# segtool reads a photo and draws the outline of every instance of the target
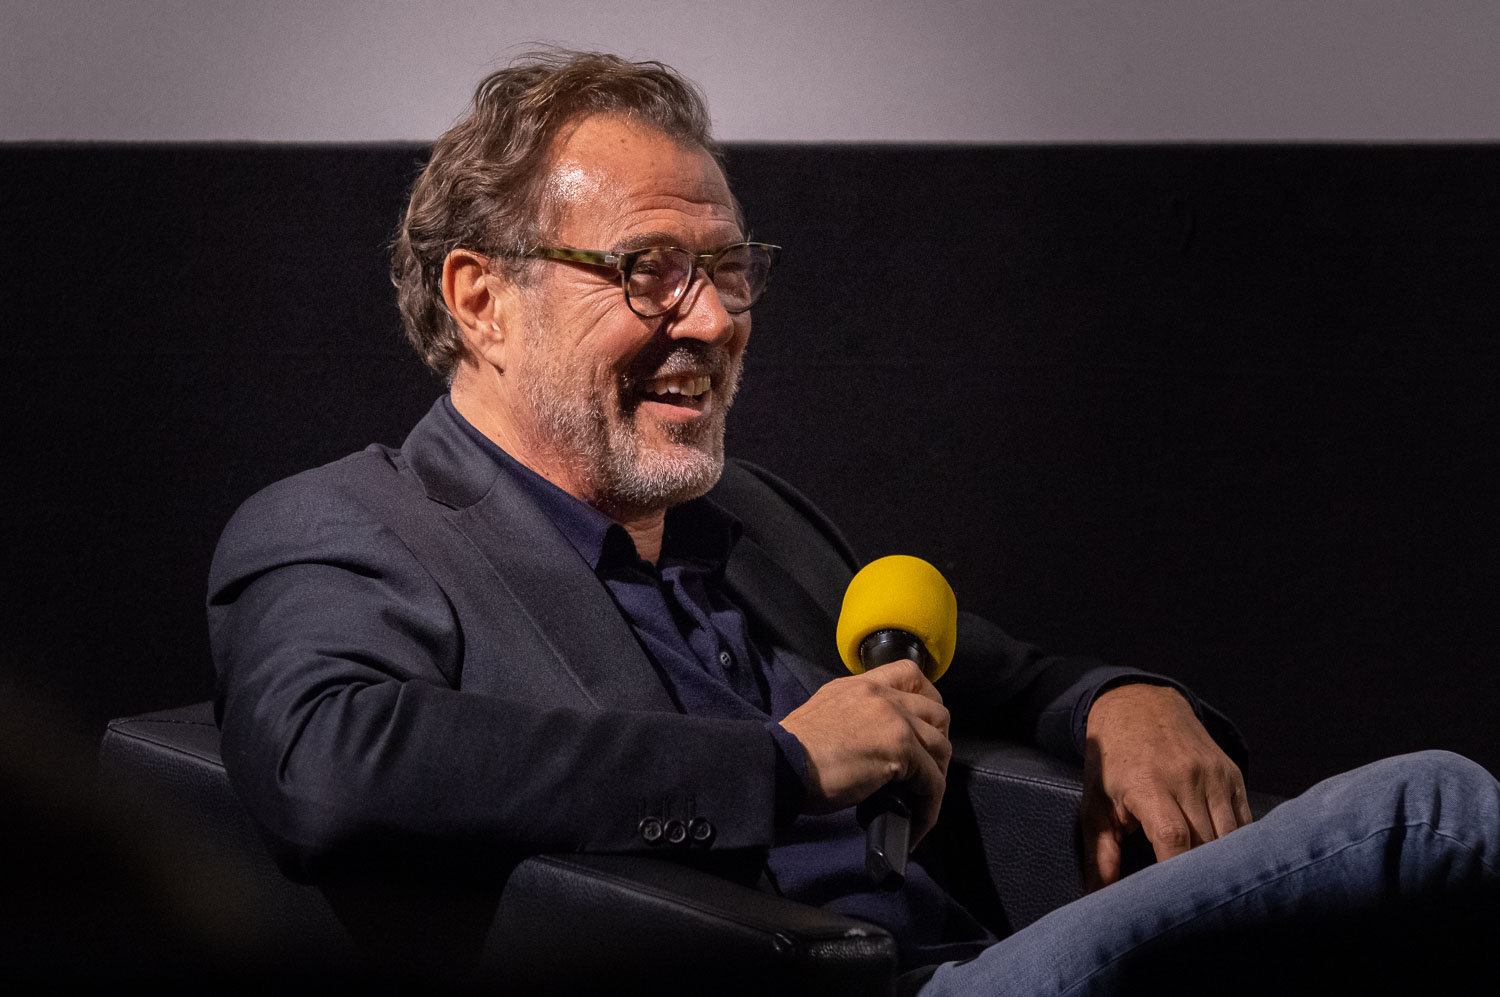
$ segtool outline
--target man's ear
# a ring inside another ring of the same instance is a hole
[[[470,359],[488,364],[502,371],[506,368],[506,353],[511,337],[507,335],[508,327],[514,324],[517,306],[516,290],[509,282],[491,274],[487,257],[467,249],[455,249],[445,258],[442,280],[442,290],[447,309],[462,331],[468,346]]]

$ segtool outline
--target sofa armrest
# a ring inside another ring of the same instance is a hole
[[[518,862],[501,888],[447,883],[317,888],[291,882],[278,871],[229,785],[219,753],[219,735],[207,703],[110,722],[100,748],[101,783],[127,802],[133,827],[148,830],[175,878],[200,883],[209,895],[189,898],[191,920],[212,927],[189,943],[208,947],[194,960],[204,965],[230,965],[266,978],[302,978],[306,974],[382,979],[398,968],[466,983],[501,982],[526,992],[595,992],[658,978],[664,991],[676,980],[692,979],[711,992],[892,994],[896,969],[895,941],[881,928],[781,898],[693,868],[639,855],[536,855]]]
[[[949,888],[982,920],[1003,937],[1083,894],[1081,838],[1077,816],[1082,793],[1082,769],[1028,746],[992,738],[957,738],[949,772],[936,861]]]
[[[945,807],[945,849],[950,855],[945,876],[951,888],[983,920],[1002,935],[1019,930],[1054,909],[1084,895],[1082,836],[1078,816],[1082,793],[1082,768],[1029,746],[993,738],[971,737],[955,740]],[[1154,854],[1143,834],[1135,833],[1124,842],[1125,875],[1153,862]],[[1260,818],[1283,798],[1250,790],[1249,800],[1253,816]]]
[[[131,842],[157,880],[166,884],[185,936],[178,940],[192,964],[269,975],[307,971],[326,976],[354,975],[363,970],[364,960],[319,889],[291,881],[280,873],[231,788],[219,754],[219,734],[209,702],[110,721],[101,740],[98,759],[101,802],[118,826],[116,835]]]
[[[527,992],[609,992],[628,980],[647,991],[668,991],[688,980],[710,993],[891,994],[896,970],[896,947],[890,935],[879,927],[772,895],[693,868],[639,855],[537,855],[519,864],[503,891],[485,957],[485,976],[498,972],[507,982]]]

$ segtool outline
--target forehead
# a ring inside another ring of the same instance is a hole
[[[688,249],[712,249],[741,237],[734,203],[725,178],[712,156],[700,147],[682,145],[659,131],[621,118],[597,116],[587,118],[560,135],[554,149],[548,184],[549,199],[557,206],[556,237],[576,247],[595,249],[629,248],[642,238],[664,237]]]

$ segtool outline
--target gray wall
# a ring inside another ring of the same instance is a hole
[[[733,140],[1143,141],[1164,140],[1495,140],[1500,135],[1500,4],[1476,0],[876,0],[632,0],[610,3],[588,0],[0,0],[0,139],[319,140],[431,139],[458,114],[472,85],[484,72],[539,39],[665,60],[705,85],[722,138]]]

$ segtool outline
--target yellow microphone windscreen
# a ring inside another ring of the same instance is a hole
[[[851,672],[858,674],[865,670],[859,655],[860,644],[872,633],[886,629],[904,630],[920,639],[933,659],[933,673],[927,677],[934,681],[945,672],[952,660],[956,643],[956,598],[950,585],[937,569],[922,559],[905,555],[892,555],[872,561],[856,574],[846,590],[836,631],[836,640],[842,659]]]

